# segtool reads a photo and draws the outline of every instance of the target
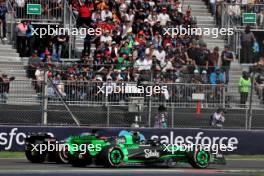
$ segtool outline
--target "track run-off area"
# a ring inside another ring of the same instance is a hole
[[[246,160],[228,160],[226,165],[212,165],[206,169],[194,169],[187,164],[179,164],[174,167],[167,168],[163,167],[152,167],[148,168],[140,167],[129,167],[113,169],[114,168],[106,168],[94,166],[90,166],[85,168],[79,168],[73,167],[69,164],[59,164],[46,162],[41,164],[30,163],[24,158],[19,159],[1,158],[0,161],[0,175],[11,176],[36,176],[34,175],[41,176],[47,175],[50,176],[90,176],[162,176],[170,176],[175,175],[179,176],[191,175],[195,176],[212,175],[216,176],[229,175],[241,175],[245,176],[252,175],[264,175],[264,160],[244,159]]]

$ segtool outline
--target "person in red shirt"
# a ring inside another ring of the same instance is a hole
[[[85,3],[79,3],[81,4],[79,10],[79,16],[77,20],[77,26],[80,27],[84,25],[89,26],[90,26],[91,22],[91,17],[93,8],[93,4],[88,1],[83,2]]]
[[[216,47],[212,50],[214,51],[210,54],[209,61],[209,71],[208,69],[209,74],[213,72],[215,69],[215,68],[219,66],[218,64],[219,60],[219,55],[220,57],[219,52],[219,47]]]
[[[188,25],[191,25],[192,20],[191,11],[189,8],[186,12],[186,15],[184,15],[183,20],[183,22],[185,27],[188,27]]]

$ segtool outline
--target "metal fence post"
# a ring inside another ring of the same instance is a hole
[[[151,127],[151,111],[152,109],[151,96],[149,100],[148,111],[148,127]]]
[[[240,40],[241,35],[240,31],[236,30],[237,32],[236,31],[237,41],[238,39],[237,44],[238,45],[237,48],[238,60],[240,64],[241,58],[241,38]]]
[[[71,57],[72,51],[72,36],[70,33],[69,38],[69,59],[71,59],[72,55]],[[72,7],[70,4],[70,11],[69,18],[70,16],[69,26],[71,32],[72,30],[72,20],[73,22],[72,15]]]
[[[251,80],[250,95],[249,110],[249,118],[248,123],[249,121],[248,129],[251,130],[252,126],[252,118],[253,114],[252,107],[253,95],[254,85],[255,71],[253,71],[253,74],[251,76]]]
[[[46,64],[44,67],[44,80],[43,82],[44,86],[43,84],[42,100],[42,123],[43,125],[47,125],[47,120],[48,104],[48,97],[47,93],[48,89],[48,76],[46,68]]]
[[[107,106],[107,127],[111,126],[110,125],[110,108],[109,104],[105,105]]]
[[[67,9],[66,4],[66,0],[64,0],[63,3],[63,23],[65,28],[66,24],[66,12],[67,14],[66,7]]]
[[[245,110],[246,112],[245,125],[245,130],[248,130],[248,109]]]
[[[14,28],[13,19],[14,21],[13,17],[13,13],[15,12],[12,12],[11,18],[10,31],[11,29],[10,33],[11,31],[10,38],[10,44],[14,45],[13,44],[12,40],[13,41],[14,40],[13,35],[14,30],[13,32]]]
[[[223,86],[223,97],[222,102],[223,100],[222,104],[223,102],[222,107],[223,108],[225,108],[226,96],[226,90],[228,90],[228,86]]]
[[[225,14],[224,11],[225,13],[224,8],[224,3],[221,3],[221,27],[224,28],[225,22]]]
[[[174,128],[174,106],[172,106],[172,108],[171,112],[172,110],[171,115],[172,116],[171,123],[171,127]]]

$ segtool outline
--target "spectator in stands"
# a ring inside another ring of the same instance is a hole
[[[221,70],[220,68],[216,68],[215,71],[210,74],[210,84],[214,84],[212,85],[219,84],[223,84],[225,83],[225,79],[224,75]]]
[[[197,51],[197,55],[193,61],[193,62],[195,66],[195,67],[199,70],[200,74],[203,69],[208,69],[208,62],[210,54],[210,52],[207,48],[207,46],[208,45],[204,44],[199,47],[198,47],[196,51]]]
[[[160,62],[160,66],[163,68],[165,65],[166,52],[165,51],[162,46],[158,46],[157,49],[156,48],[153,52],[153,55],[157,57],[155,58]]]
[[[264,26],[264,10],[262,10],[259,14],[259,25],[262,29]]]
[[[64,88],[64,84],[61,80],[61,78],[60,74],[56,74],[58,75],[53,75],[52,78],[52,82],[54,86],[56,86],[57,89],[63,98],[67,97],[66,96],[66,94]],[[49,87],[48,89],[49,97],[51,98],[55,98],[56,96],[56,94],[53,88],[54,87]]]
[[[8,93],[9,93],[10,82],[16,79],[14,78],[16,77],[11,77],[9,78],[7,74],[3,73],[0,77],[0,103],[6,103]]]
[[[260,57],[259,61],[255,63],[254,62],[254,66],[264,66],[264,57]]]
[[[165,6],[164,8],[163,6],[162,11],[158,16],[158,21],[160,21],[161,26],[163,26],[164,27],[167,23],[168,21],[172,21],[171,20],[168,14],[167,15],[167,10]]]
[[[242,75],[239,81],[239,89],[241,97],[240,100],[241,105],[244,107],[246,103],[248,98],[248,94],[250,90],[251,84],[251,78],[250,80],[248,72],[244,71],[243,71]]]
[[[154,127],[157,128],[167,128],[168,126],[167,122],[168,114],[166,111],[166,107],[162,105],[161,106],[160,105],[158,109],[158,113],[155,117],[155,122]]]
[[[224,3],[224,1],[222,0],[216,0],[216,12],[215,16],[216,20],[216,24],[219,26],[221,26],[222,12],[222,6],[223,8],[222,3]]]
[[[17,18],[22,19],[26,16],[25,15],[26,9],[25,11],[26,0],[15,0],[16,5],[15,3],[16,9],[15,7],[16,11],[16,14]]]
[[[27,51],[28,49],[27,55],[30,56],[31,56],[32,52],[33,42],[33,26],[29,20],[27,23],[27,29],[26,34],[27,40],[26,44],[27,42]]]
[[[239,5],[237,3],[236,5],[236,0],[231,0],[232,4],[228,6],[228,10],[227,8],[228,13],[231,18],[230,17],[231,22],[230,23],[234,25],[236,25],[240,24],[241,16],[241,10]]]
[[[219,55],[220,57],[219,52],[219,47],[216,47],[212,50],[214,51],[210,54],[208,64],[209,65],[208,72],[210,73],[214,71],[217,66],[218,68],[219,64]]]
[[[191,83],[194,84],[202,84],[202,78],[200,74],[198,69],[196,69],[195,68],[194,73],[191,78]]]
[[[34,80],[36,79],[35,74],[36,70],[41,64],[41,60],[38,56],[38,54],[37,50],[35,50],[30,58],[29,57],[28,64],[28,69],[27,74],[28,72],[28,77]]]
[[[216,14],[216,0],[210,0],[210,9],[213,16]]]
[[[26,55],[26,50],[27,34],[28,26],[26,21],[22,21],[22,22],[18,24],[16,28],[17,34],[17,41],[16,46],[17,44],[17,50],[20,55],[20,57],[25,57]]]
[[[220,109],[216,109],[218,110],[214,113],[212,115],[210,118],[210,125],[214,127],[223,128],[223,125],[225,121],[224,113],[225,113],[224,109],[218,108]]]
[[[36,80],[36,89],[37,93],[40,93],[42,90],[43,83],[44,77],[44,72],[43,65],[40,65],[36,70],[35,74]]]
[[[7,30],[6,19],[7,8],[5,2],[1,2],[0,5],[0,23],[2,23],[3,35],[2,37],[1,35],[1,39],[4,41],[5,41],[7,40],[6,35]]]
[[[106,8],[105,6],[104,10],[101,11],[101,17],[102,21],[105,21],[110,19],[111,20],[113,18],[112,13],[107,6]]]
[[[74,16],[75,16],[77,19],[79,15],[79,11],[80,5],[78,1],[80,0],[72,0],[71,2]]]
[[[63,55],[62,51],[63,47],[58,41],[58,35],[51,42],[48,38],[44,45],[39,51],[40,55],[43,59],[41,63],[46,61],[53,65],[52,78],[55,79],[56,69],[60,71],[61,80],[77,81],[81,84],[77,86],[68,85],[65,81],[65,90],[67,98],[79,96],[81,93],[83,98],[78,98],[84,100],[86,89],[74,94],[70,91],[81,87],[85,87],[85,81],[94,82],[99,75],[102,81],[109,80],[116,82],[123,82],[129,80],[135,82],[139,80],[150,80],[150,72],[153,72],[154,80],[160,83],[185,82],[189,83],[192,78],[199,77],[199,84],[206,83],[219,84],[223,82],[222,71],[218,74],[214,72],[215,68],[219,66],[219,48],[215,48],[214,52],[211,53],[207,47],[202,35],[198,36],[177,36],[163,35],[163,28],[182,25],[190,25],[195,26],[195,18],[191,14],[191,8],[187,9],[186,13],[179,12],[179,1],[127,1],[99,0],[95,1],[87,0],[78,1],[72,0],[72,4],[78,12],[78,28],[84,24],[84,27],[102,27],[103,35],[93,38],[87,35],[84,41],[84,48],[81,61],[73,63],[60,65],[51,61],[57,61],[56,55]],[[96,48],[94,53],[90,53],[91,43],[95,43]],[[209,79],[215,73],[213,81]],[[40,66],[36,72],[42,71]],[[53,59],[51,59],[50,53],[53,53]],[[195,68],[198,72],[193,75]],[[89,24],[92,19],[92,25]],[[62,40],[67,44],[67,41]]]
[[[252,47],[254,40],[255,42],[255,37],[253,33],[251,32],[250,27],[251,26],[246,26],[245,32],[242,34],[241,39],[241,43],[242,49],[241,47],[242,51],[241,49],[242,55],[241,53],[242,59],[242,63],[251,63],[253,62],[252,57],[253,53],[252,55]]]
[[[107,30],[101,35],[100,40],[101,43],[105,43],[109,45],[111,45],[112,41],[112,38],[109,30]]]
[[[92,13],[91,12],[94,8],[93,3],[92,3],[88,0],[84,0],[83,2],[80,0],[79,1],[80,5],[79,9],[79,13],[78,13],[79,15],[77,21],[77,27],[81,27],[81,26],[85,25],[89,27],[91,23],[91,17]]]
[[[57,36],[56,35],[53,46],[53,51],[52,56],[53,60],[58,61],[60,61],[62,50],[63,46],[65,46],[67,40],[67,36],[64,34],[62,34]]]
[[[86,33],[86,37],[84,39],[84,48],[83,53],[87,53],[87,55],[90,55],[91,51],[91,41],[92,43],[91,35],[87,34]]]
[[[260,100],[261,100],[263,104],[264,102],[264,68],[261,68],[260,71],[261,72],[257,74],[255,81],[257,92],[258,95]]]
[[[173,25],[176,26],[178,26],[182,24],[183,22],[183,14],[178,11],[179,10],[175,10],[173,15],[170,17]]]
[[[225,84],[228,84],[229,80],[229,72],[231,63],[234,59],[233,53],[230,51],[230,47],[229,45],[225,45],[225,48],[223,52],[222,50],[221,59],[222,65],[225,75]]]
[[[209,84],[209,80],[208,75],[206,70],[203,70],[202,72],[201,79],[203,84]]]
[[[255,38],[253,44],[252,50],[253,48],[253,53],[252,51],[253,54],[253,58],[252,56],[253,62],[253,63],[257,62],[257,61],[259,57],[260,48],[259,44]]]

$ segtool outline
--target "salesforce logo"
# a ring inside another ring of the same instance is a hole
[[[195,134],[191,136],[182,136],[176,135],[175,136],[174,131],[170,131],[168,135],[157,135],[153,133],[149,135],[148,139],[157,140],[162,144],[180,145],[184,144],[191,145],[196,145],[198,144],[212,146],[218,145],[221,146],[228,146],[228,148],[232,151],[236,150],[238,147],[239,142],[237,137],[213,136],[208,136],[203,132],[198,132]],[[133,134],[133,131],[129,131],[123,130],[121,131],[120,131],[118,136],[131,135]],[[144,135],[140,132],[140,140],[142,141],[146,139]]]
[[[19,129],[17,128],[11,128],[10,132],[0,132],[0,149],[3,148],[5,150],[10,150],[14,146],[20,145],[21,146],[25,144],[25,142],[24,140],[27,136],[27,134],[23,132],[19,132]],[[55,136],[51,133],[47,133],[50,134],[51,136]]]

